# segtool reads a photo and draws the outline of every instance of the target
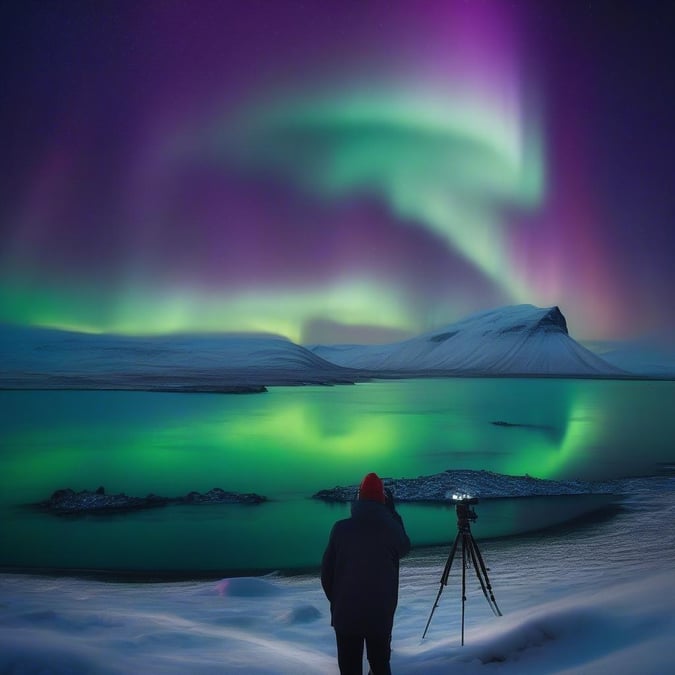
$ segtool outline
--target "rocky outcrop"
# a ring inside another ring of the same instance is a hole
[[[102,486],[94,491],[85,490],[77,492],[69,488],[57,490],[46,500],[34,505],[38,508],[55,514],[114,513],[133,511],[164,506],[172,504],[186,504],[190,505],[211,504],[258,504],[267,501],[266,497],[253,493],[238,493],[226,491],[219,488],[214,488],[205,493],[191,492],[183,496],[175,497],[168,497],[149,494],[144,497],[129,496],[124,493],[112,494],[107,494]]]
[[[85,490],[77,492],[69,488],[60,489],[55,491],[48,500],[41,502],[36,505],[40,508],[57,513],[70,513],[128,511],[163,506],[167,504],[169,499],[151,494],[144,497],[129,496],[123,493],[117,494],[106,494],[103,486],[94,491]]]

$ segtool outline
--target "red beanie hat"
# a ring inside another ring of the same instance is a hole
[[[358,497],[361,500],[370,500],[385,504],[385,498],[383,481],[378,477],[376,473],[368,473],[364,478],[360,485]]]

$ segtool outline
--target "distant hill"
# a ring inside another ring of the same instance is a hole
[[[0,353],[4,354],[0,367],[0,388],[144,389],[148,390],[245,392],[262,390],[265,385],[306,384],[334,384],[353,381],[353,374],[347,369],[325,361],[321,357],[283,337],[271,335],[247,334],[181,335],[135,337],[112,335],[98,335],[48,329],[5,325],[0,327]]]
[[[558,307],[538,308],[531,305],[518,305],[477,313],[457,322],[405,341],[384,345],[354,345],[314,346],[309,348],[317,355],[340,366],[382,372],[442,372],[466,375],[513,375],[618,376],[628,374],[591,352],[569,336],[565,318]]]
[[[639,374],[646,377],[665,379],[675,379],[675,345],[656,338],[643,338],[637,340],[620,342],[596,341],[587,344],[588,348],[609,363],[628,372]]]

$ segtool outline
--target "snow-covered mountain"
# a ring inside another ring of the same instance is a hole
[[[137,337],[87,334],[57,330],[11,326],[1,326],[0,331],[0,352],[3,356],[0,368],[0,387],[75,388],[99,388],[219,391],[253,391],[266,385],[336,383],[354,381],[347,369],[325,361],[319,356],[285,338],[273,335],[243,334],[187,335]]]
[[[591,352],[569,336],[566,321],[558,307],[538,308],[531,305],[516,305],[478,313],[458,322],[405,341],[384,345],[343,345],[310,347],[314,353],[326,360],[342,366],[381,372],[446,372],[450,374],[483,375],[618,376],[627,374]]]

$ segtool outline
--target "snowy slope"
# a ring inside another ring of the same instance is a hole
[[[608,363],[578,343],[569,336],[565,319],[558,307],[538,308],[531,305],[520,305],[506,307],[475,314],[461,321],[405,341],[387,345],[347,346],[314,346],[313,352],[327,360],[343,366],[379,371],[440,371],[459,374],[528,375],[533,374],[549,375],[612,376],[620,375],[625,372]]]
[[[655,339],[645,339],[640,341],[624,342],[591,342],[585,346],[609,363],[628,372],[637,373],[649,377],[671,379],[675,378],[675,344],[671,344]]]
[[[87,334],[63,331],[9,326],[1,326],[0,331],[0,351],[3,356],[0,368],[0,386],[8,387],[41,386],[65,387],[78,386],[126,388],[177,389],[183,388],[208,389],[231,385],[296,384],[350,381],[350,374],[342,368],[326,361],[304,348],[278,336],[250,334],[192,335],[136,337]]]

